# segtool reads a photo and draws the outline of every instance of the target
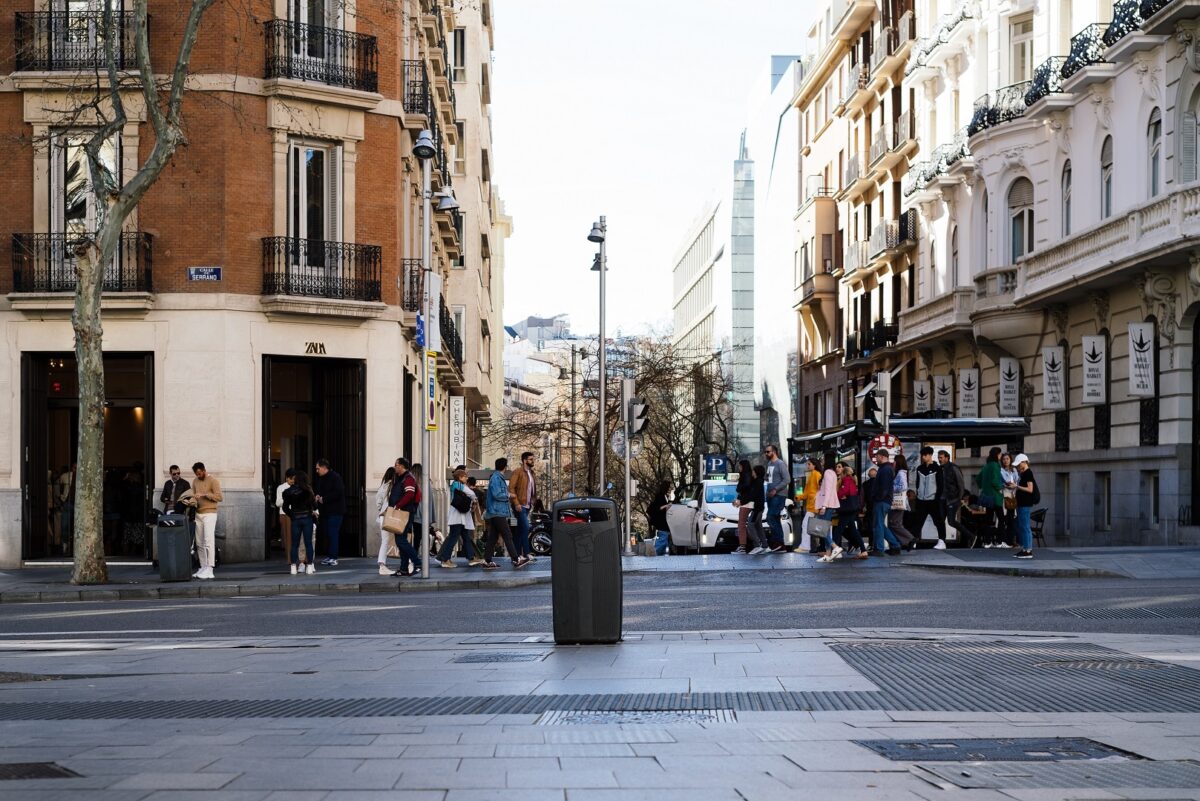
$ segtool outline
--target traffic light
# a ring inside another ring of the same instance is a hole
[[[628,402],[627,417],[630,436],[636,436],[645,428],[648,422],[648,413],[649,407],[644,398],[636,397],[631,397]]]

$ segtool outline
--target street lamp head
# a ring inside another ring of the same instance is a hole
[[[437,211],[442,212],[455,210],[460,207],[453,194],[452,187],[445,187],[434,195],[437,200]]]
[[[600,222],[596,222],[588,236],[588,241],[596,243],[601,243],[605,241],[606,236],[605,227]]]
[[[423,161],[431,159],[436,155],[436,147],[430,130],[424,130],[419,134],[413,149],[413,154],[419,159]]]
[[[601,268],[601,262],[600,253],[595,254],[593,264],[589,270],[599,272]]]

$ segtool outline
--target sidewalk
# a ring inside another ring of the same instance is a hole
[[[1016,560],[1011,549],[950,549],[939,551],[923,549],[903,557],[903,565],[931,569],[1043,578],[1076,577],[1165,578],[1200,578],[1200,547],[1140,547],[1037,548],[1033,560]]]

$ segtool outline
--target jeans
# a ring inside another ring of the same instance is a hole
[[[319,528],[326,534],[328,541],[328,555],[330,559],[338,560],[340,551],[339,542],[340,530],[343,519],[342,515],[320,516]]]
[[[668,545],[669,531],[657,531],[654,543],[655,553],[659,556],[666,555],[668,550]]]
[[[438,561],[443,562],[451,560],[456,542],[461,538],[463,545],[463,556],[469,560],[474,559],[474,553],[472,545],[472,533],[463,524],[452,524],[449,528],[449,533],[442,547],[437,556]]]
[[[196,528],[195,532],[197,556],[201,568],[214,568],[215,556],[215,533],[218,515],[216,511],[208,513],[196,513]]]
[[[889,546],[900,549],[900,542],[890,530],[887,523],[889,514],[891,510],[891,500],[876,501],[873,508],[874,518],[874,550],[881,552],[885,550],[885,538]]]
[[[530,532],[529,511],[529,507],[523,507],[516,513],[517,529],[513,537],[517,555],[525,555],[527,556],[531,554],[529,534]]]
[[[940,540],[945,540],[946,536],[944,515],[942,502],[936,499],[926,500],[917,499],[915,502],[913,530],[913,534],[916,538],[920,539],[923,526],[927,517],[932,517]]]
[[[299,550],[302,537],[308,559],[310,564],[314,562],[313,556],[314,552],[313,538],[314,528],[312,516],[305,515],[291,520],[290,551],[290,564],[299,564]]]
[[[1019,506],[1016,510],[1016,531],[1020,549],[1026,551],[1032,551],[1033,543],[1033,539],[1031,527],[1031,518],[1032,506]]]
[[[484,558],[486,563],[492,563],[495,554],[497,538],[502,538],[507,552],[514,565],[518,560],[519,555],[516,551],[513,541],[512,533],[507,516],[490,517],[486,520],[487,530],[487,535]]]
[[[767,506],[768,524],[770,532],[770,542],[773,547],[784,545],[784,535],[782,523],[780,517],[785,507],[786,498],[778,492],[767,500]]]

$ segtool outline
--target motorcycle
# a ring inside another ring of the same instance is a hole
[[[533,513],[531,517],[530,544],[532,551],[539,556],[549,556],[552,551],[551,515],[547,513]],[[560,522],[565,524],[586,522],[586,518],[569,512],[563,512]]]

